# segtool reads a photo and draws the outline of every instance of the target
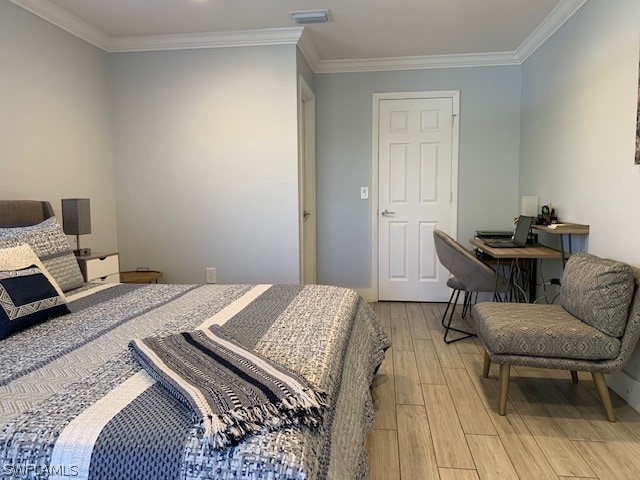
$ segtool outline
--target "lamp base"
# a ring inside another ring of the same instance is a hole
[[[91,255],[91,249],[89,248],[83,248],[75,250],[74,249],[74,254],[77,256],[86,256]]]

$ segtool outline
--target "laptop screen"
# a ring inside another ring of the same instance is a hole
[[[526,216],[520,215],[518,221],[514,236],[513,242],[518,245],[525,245],[527,240],[530,228],[533,221],[533,217]]]

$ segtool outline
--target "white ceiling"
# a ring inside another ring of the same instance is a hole
[[[543,41],[582,5],[584,0],[252,0],[11,0],[55,24],[73,22],[74,28],[64,28],[78,35],[98,39],[91,42],[109,50],[100,44],[122,44],[125,36],[130,43],[133,36],[139,44],[142,37],[184,34],[214,34],[261,29],[279,29],[289,33],[296,25],[288,12],[294,10],[330,9],[332,20],[328,23],[305,26],[306,45],[312,45],[312,63],[377,59],[395,57],[424,57],[515,53],[532,37],[539,36]]]

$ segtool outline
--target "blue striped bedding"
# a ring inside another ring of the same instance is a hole
[[[358,479],[366,477],[364,438],[372,422],[373,412],[369,388],[374,370],[379,364],[389,343],[370,307],[352,290],[327,286],[257,285],[116,285],[84,289],[68,297],[71,315],[61,316],[0,341],[0,471],[3,478],[170,479]],[[173,333],[220,324],[220,328],[241,345],[302,375],[328,394],[330,405],[319,428],[311,429],[296,426],[249,437],[239,444],[219,450],[212,447],[187,406],[178,401],[141,368],[126,347],[131,339]]]

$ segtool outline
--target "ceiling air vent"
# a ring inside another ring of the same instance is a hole
[[[325,23],[329,21],[330,17],[329,10],[323,9],[325,10],[318,10],[296,11],[289,12],[292,16],[296,23],[300,25],[308,24],[321,23]]]

